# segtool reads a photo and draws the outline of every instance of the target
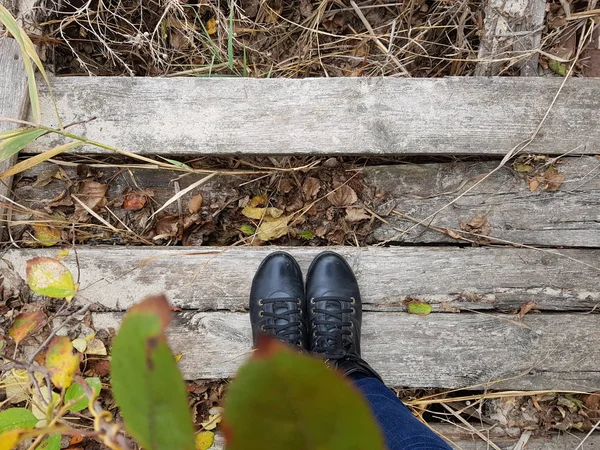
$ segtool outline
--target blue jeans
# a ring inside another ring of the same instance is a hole
[[[378,422],[383,431],[387,445],[389,450],[451,450],[451,447],[426,426],[417,419],[410,411],[396,396],[392,391],[376,378],[360,378],[353,381],[367,399]]]

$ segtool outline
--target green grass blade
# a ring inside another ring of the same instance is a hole
[[[25,171],[59,154],[69,150],[83,145],[83,142],[69,142],[71,143],[64,144],[19,162],[4,172],[0,174],[0,180],[13,176],[18,173]]]
[[[229,70],[233,70],[234,66],[233,49],[233,34],[234,30],[233,26],[234,12],[234,6],[233,2],[230,2],[230,11],[228,31],[228,54]]]
[[[0,162],[4,161],[20,151],[27,145],[42,135],[46,133],[46,130],[35,128],[25,128],[21,133],[6,139],[0,141]]]

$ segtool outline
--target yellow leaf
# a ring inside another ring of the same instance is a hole
[[[36,240],[42,245],[48,247],[56,245],[61,239],[61,230],[57,228],[41,224],[34,224],[30,226],[32,226]]]
[[[36,257],[27,261],[26,272],[27,284],[33,291],[39,294],[55,298],[72,298],[75,294],[77,289],[71,273],[64,265],[54,258],[42,257]]]
[[[209,419],[206,421],[201,423],[202,428],[207,431],[215,429],[222,419],[222,417],[220,413],[216,414],[211,414],[209,415]]]
[[[11,450],[17,446],[15,445],[19,442],[20,434],[28,430],[18,429],[13,429],[0,434],[0,450]]]
[[[256,207],[247,206],[242,210],[242,214],[247,217],[253,219],[257,220],[272,221],[282,216],[283,210],[273,207],[262,208]]]
[[[84,353],[91,355],[95,355],[106,356],[107,352],[106,348],[104,344],[101,340],[97,339],[93,339],[88,343],[86,352]]]
[[[266,205],[268,201],[268,199],[266,195],[259,195],[261,196],[256,196],[251,199],[248,205],[248,206],[252,207],[256,207],[262,205]]]
[[[177,354],[175,355],[174,356],[175,360],[177,363],[182,359],[183,355],[184,354]]]
[[[216,33],[217,29],[217,23],[215,19],[213,18],[211,18],[207,23],[207,31],[209,35],[212,35]]]
[[[22,340],[39,326],[46,320],[46,316],[42,311],[38,310],[38,311],[27,312],[21,313],[16,317],[14,322],[9,331],[10,335],[18,345]]]
[[[31,412],[39,421],[36,426],[38,428],[42,428],[48,425],[48,417],[52,417],[55,407],[60,403],[60,396],[57,392],[52,392],[52,396],[50,399],[47,388],[43,385],[41,385],[40,393],[42,391],[43,402],[37,389],[32,389]]]
[[[27,371],[23,369],[13,369],[12,371],[6,372],[2,378],[1,387],[5,389],[6,400],[10,403],[18,403],[30,399],[29,393],[30,379]]]
[[[86,339],[80,338],[78,338],[73,340],[72,344],[75,349],[81,353],[85,353],[87,346],[88,343]]]
[[[79,367],[80,359],[80,354],[73,354],[73,346],[70,340],[66,337],[55,337],[51,342],[46,357],[46,366],[50,374],[52,383],[59,388],[66,388],[70,386]]]
[[[273,221],[265,221],[261,223],[257,230],[257,238],[263,241],[267,241],[281,237],[288,233],[288,222],[290,218],[289,216],[283,216],[276,219],[271,220]]]
[[[195,450],[208,450],[213,445],[214,441],[214,433],[210,431],[203,431],[196,434],[195,441]]]

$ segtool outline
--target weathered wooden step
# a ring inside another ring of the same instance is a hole
[[[356,273],[360,284],[365,309],[375,311],[405,311],[404,301],[413,298],[431,303],[435,311],[484,310],[518,311],[522,304],[535,300],[537,309],[553,311],[590,311],[600,302],[599,265],[600,249],[543,250],[507,248],[368,247],[364,248],[342,247],[327,247],[344,255]],[[323,247],[258,247],[134,248],[136,247],[78,247],[76,260],[73,250],[63,262],[76,274],[78,263],[81,276],[81,296],[109,311],[122,311],[145,296],[165,292],[175,307],[202,311],[227,310],[237,311],[246,309],[249,290],[254,273],[261,261],[274,250],[286,250],[296,257],[304,271]],[[5,256],[24,277],[26,260],[35,256],[55,256],[59,249],[9,250]]]
[[[600,159],[593,157],[564,157],[556,165],[556,171],[565,178],[556,191],[542,190],[542,186],[531,192],[525,177],[530,174],[517,172],[509,165],[496,172],[465,195],[451,206],[440,211],[433,220],[426,220],[427,225],[460,230],[462,222],[468,222],[475,216],[487,216],[490,236],[506,241],[528,245],[553,246],[600,247]],[[363,168],[365,188],[357,193],[361,199],[356,206],[364,205],[378,211],[389,224],[385,224],[376,219],[373,237],[381,241],[417,243],[457,243],[464,242],[441,232],[414,226],[413,222],[395,214],[404,214],[417,220],[423,220],[442,208],[495,168],[497,162],[456,162],[450,163],[369,166]],[[167,170],[135,169],[124,170],[118,167],[96,169],[104,175],[98,180],[108,184],[107,199],[118,204],[127,191],[145,189],[152,191],[155,208],[162,206],[175,194],[174,179],[183,190],[203,176],[201,175],[181,177],[181,173]],[[57,198],[70,184],[69,180],[79,180],[76,167],[62,166],[68,177],[60,180],[53,178],[49,184],[36,185],[35,181],[57,171],[59,166],[45,162],[25,172],[21,176],[25,181],[18,183],[14,191],[15,199],[25,206],[40,209],[52,199]],[[182,197],[183,204],[187,205],[192,196],[201,193],[207,206],[221,198],[235,200],[241,196],[239,185],[258,176],[227,175],[215,177]],[[287,197],[281,196],[283,202],[291,202],[290,198],[301,197],[302,180],[290,176],[292,191]],[[99,214],[118,228],[123,227],[107,210],[100,210]],[[331,169],[321,168],[309,174],[318,178]],[[172,203],[165,211],[177,214],[177,203]],[[374,193],[384,197],[375,205],[372,199]],[[276,186],[267,193],[277,198]],[[480,240],[475,236],[465,234],[468,239]],[[410,228],[411,232],[403,234],[398,231]],[[111,211],[120,214],[118,205]],[[127,218],[121,213],[121,219],[127,223]],[[547,168],[541,168],[541,178]],[[309,206],[313,199],[304,202]]]
[[[600,385],[600,340],[598,315],[558,314],[528,314],[521,323],[512,315],[478,314],[432,314],[423,317],[399,312],[365,312],[363,316],[363,356],[381,375],[386,383],[393,386],[462,388],[471,387],[478,389],[489,387],[508,389],[596,390]],[[176,314],[168,334],[174,352],[183,354],[180,367],[186,379],[210,379],[231,377],[250,353],[252,343],[248,313],[183,311]],[[93,313],[94,325],[99,328],[118,328],[124,312]],[[223,289],[227,290],[227,281],[223,281]]]
[[[363,78],[299,79],[149,78],[101,77],[67,77],[53,79],[53,89],[65,124],[82,121],[86,122],[70,127],[69,131],[106,144],[141,154],[330,154],[449,154],[453,155],[474,154],[503,155],[531,137],[551,105],[554,97],[563,82],[562,78],[489,78],[469,77],[436,79]],[[591,78],[574,78],[567,81],[535,140],[527,147],[526,152],[550,154],[594,154],[599,152],[600,132],[600,80]],[[55,126],[54,111],[48,91],[44,90],[40,99],[46,123]],[[62,140],[52,136],[43,141],[48,145],[56,145]],[[87,145],[81,151],[92,152],[100,150]]]
[[[441,435],[455,450],[487,450],[491,448],[488,442],[492,442],[502,450],[513,450],[521,435],[509,436],[498,427],[481,427],[473,423],[473,427],[489,440],[485,441],[474,433],[470,434],[466,427],[433,422],[429,424],[433,430]],[[572,432],[559,434],[552,432],[544,436],[531,436],[527,441],[526,450],[573,450],[584,440],[581,450],[597,450],[600,446],[600,433],[595,433],[585,439],[584,433]],[[214,446],[210,450],[225,450],[225,443],[222,434],[216,434]]]

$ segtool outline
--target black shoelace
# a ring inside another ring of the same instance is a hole
[[[322,354],[327,359],[336,359],[341,358],[354,351],[353,334],[353,323],[349,320],[343,321],[343,314],[354,314],[354,308],[350,305],[354,304],[354,299],[350,298],[332,297],[311,299],[311,304],[326,302],[324,308],[312,307],[312,315],[320,318],[312,321],[313,333],[313,339],[312,352]]]
[[[290,316],[296,315],[298,318],[303,313],[299,307],[300,300],[293,298],[273,298],[269,299],[261,299],[262,304],[273,303],[272,308],[273,312],[261,311],[262,317],[272,317],[272,323],[262,326],[262,331],[271,331],[280,339],[295,345],[301,345],[300,340],[301,336],[298,331],[301,325],[301,320],[292,320]],[[292,301],[296,307],[291,309],[288,305]],[[277,323],[283,321],[285,323]]]

